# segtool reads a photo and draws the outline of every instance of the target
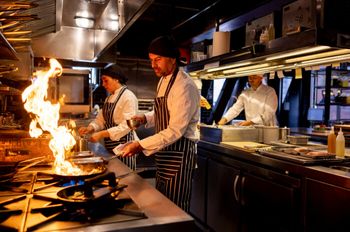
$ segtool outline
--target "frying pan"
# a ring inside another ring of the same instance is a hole
[[[83,172],[80,174],[66,174],[47,172],[38,172],[39,174],[46,175],[53,177],[55,179],[62,180],[83,180],[97,176],[106,172],[107,170],[106,162],[102,157],[98,157],[94,156],[93,157],[73,158],[68,160],[76,167],[78,168]]]
[[[38,164],[42,162],[47,158],[43,157],[36,157],[34,158],[33,158],[21,161],[13,162],[0,162],[0,182],[5,182],[10,180],[18,173],[25,170],[26,169]]]

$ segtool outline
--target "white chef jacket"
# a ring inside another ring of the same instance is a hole
[[[247,89],[242,91],[237,100],[235,104],[225,113],[223,117],[230,121],[239,115],[242,110],[245,109],[245,116],[247,121],[251,121],[255,124],[260,124],[268,126],[277,126],[276,112],[278,104],[277,96],[275,91],[272,87],[262,84],[255,90],[252,88]]]
[[[190,76],[181,70],[179,70],[175,81],[168,95],[167,104],[169,112],[170,118],[168,127],[156,134],[143,139],[139,141],[140,145],[144,148],[143,153],[146,155],[150,155],[175,142],[183,136],[194,141],[198,141],[198,135],[196,132],[196,127],[199,120],[200,112],[200,94],[194,82],[190,77]],[[158,89],[159,89],[157,97],[163,97],[172,75],[169,75],[161,78],[158,84]],[[154,115],[155,117],[154,110],[145,114],[147,122],[146,127],[155,127]]]
[[[126,89],[120,98],[116,105],[114,110],[113,117],[114,121],[118,126],[107,129],[111,140],[117,141],[131,131],[127,125],[126,120],[137,114],[138,108],[138,101],[134,93],[127,89]],[[95,119],[89,124],[96,130],[94,131],[99,131],[105,129],[104,126],[105,120],[103,116],[103,112],[101,109]],[[108,102],[114,102],[119,94],[122,88],[121,86],[119,89],[115,90],[115,92],[108,98]]]

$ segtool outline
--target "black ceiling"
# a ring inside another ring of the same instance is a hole
[[[191,39],[200,35],[207,31],[215,28],[216,22],[224,22],[230,19],[247,12],[261,5],[271,1],[272,0],[245,0],[237,5],[236,1],[228,0],[155,0],[140,17],[106,52],[103,56],[114,56],[117,54],[121,57],[130,57],[147,58],[147,47],[151,40],[156,37],[163,34],[170,33],[174,35],[178,42],[185,46],[191,44]]]

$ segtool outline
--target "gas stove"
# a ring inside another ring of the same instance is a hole
[[[105,196],[84,202],[77,202],[74,200],[65,200],[59,197],[59,193],[65,189],[77,186],[84,188],[86,184],[84,179],[57,178],[48,174],[52,167],[37,167],[22,173],[18,173],[13,179],[0,184],[0,231],[43,231],[81,229],[94,225],[122,222],[147,218],[144,214],[123,189],[127,187],[119,184],[116,181],[115,191]],[[107,180],[102,179],[94,185],[94,192],[103,192],[106,188],[110,188]]]

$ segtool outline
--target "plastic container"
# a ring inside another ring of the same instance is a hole
[[[329,154],[335,154],[336,152],[336,136],[334,132],[334,128],[332,125],[331,130],[328,136],[327,141],[327,150]]]
[[[345,155],[345,140],[341,127],[336,138],[336,156],[339,157],[343,158]]]

